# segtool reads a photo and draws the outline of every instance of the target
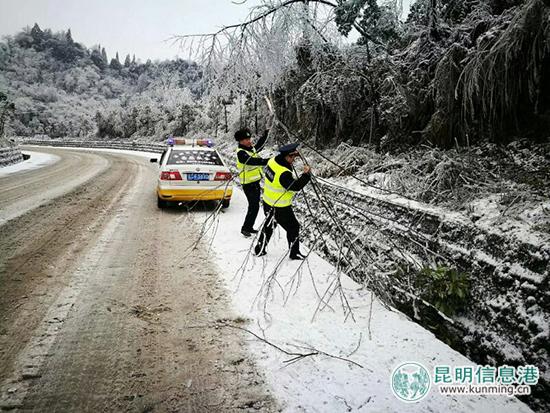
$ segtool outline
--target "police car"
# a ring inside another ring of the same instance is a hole
[[[216,200],[221,202],[223,208],[228,208],[232,194],[232,175],[229,169],[224,163],[219,154],[213,147],[213,142],[209,139],[190,139],[170,138],[166,149],[162,154],[160,160],[151,158],[151,162],[159,162],[160,170],[157,187],[157,204],[159,208],[166,207],[170,201],[183,201]]]

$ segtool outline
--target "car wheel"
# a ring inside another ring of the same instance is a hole
[[[228,208],[230,204],[230,199],[226,199],[222,200],[222,208]]]
[[[167,206],[167,202],[163,200],[159,197],[157,197],[157,204],[158,208],[162,209],[163,208]]]

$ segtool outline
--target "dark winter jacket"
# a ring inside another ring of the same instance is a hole
[[[288,171],[281,174],[278,180],[285,189],[297,192],[304,188],[306,184],[310,181],[311,177],[309,173],[303,173],[298,179],[294,179],[293,174]],[[291,170],[293,169],[291,165],[285,160],[285,155],[280,154],[275,157],[275,160],[278,164]]]
[[[249,154],[243,151],[238,151],[237,156],[239,161],[243,164],[253,166],[263,166],[267,165],[268,159],[258,158],[251,157]],[[252,147],[258,152],[262,150],[266,142],[268,135],[269,130],[265,130],[264,134],[260,138],[257,143]],[[251,151],[253,149],[240,144],[239,143],[238,147],[247,151]]]

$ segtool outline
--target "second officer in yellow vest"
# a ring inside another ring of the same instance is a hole
[[[266,248],[272,235],[275,223],[279,224],[285,229],[290,252],[289,257],[294,260],[301,260],[305,257],[300,253],[299,242],[299,233],[300,225],[295,216],[292,207],[292,203],[295,193],[301,190],[311,179],[309,166],[304,166],[304,172],[299,178],[295,179],[292,170],[292,166],[295,160],[300,155],[297,151],[298,143],[292,143],[279,148],[279,155],[269,160],[264,170],[265,176],[264,182],[263,205],[266,218],[257,244],[255,248],[255,255],[261,256],[266,254]]]
[[[240,129],[235,134],[235,138],[238,142],[237,155],[237,168],[239,172],[239,180],[248,202],[248,210],[242,227],[241,232],[245,237],[249,237],[258,231],[253,228],[259,210],[261,190],[260,183],[263,167],[268,163],[268,159],[261,158],[258,153],[263,147],[267,139],[269,130],[266,130],[263,135],[254,146],[252,142],[250,129]]]

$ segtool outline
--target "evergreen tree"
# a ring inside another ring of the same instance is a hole
[[[118,71],[122,70],[122,66],[119,59],[119,55],[117,51],[116,53],[116,57],[112,59],[111,60],[110,65],[109,65],[111,69]]]
[[[338,5],[335,10],[336,19],[335,19],[338,29],[340,33],[347,37],[352,28],[354,23],[359,16],[362,8],[366,2],[365,0],[340,0]]]
[[[31,30],[30,35],[32,39],[33,47],[37,50],[42,51],[40,50],[44,50],[44,45],[46,38],[46,36],[37,23],[36,22]]]
[[[341,0],[335,10],[336,18],[336,22],[338,29],[343,35],[347,36],[353,27],[356,27],[362,36],[358,41],[359,44],[365,44],[370,40],[387,44],[398,38],[397,30],[398,22],[397,17],[391,7],[385,4],[379,5],[377,0]]]
[[[104,64],[107,65],[108,63],[108,58],[106,53],[105,48],[102,48],[101,50],[101,54]]]
[[[93,49],[90,57],[92,61],[97,67],[101,69],[105,69],[106,65],[104,58],[100,50],[99,45],[98,47]]]
[[[40,43],[44,40],[44,33],[41,29],[37,23],[36,22],[30,32],[31,36],[35,42],[39,44]]]
[[[130,56],[128,53],[127,55],[124,62],[124,67],[129,67],[131,65],[131,61]]]
[[[422,26],[428,26],[429,22],[429,15],[428,11],[429,7],[429,0],[417,0],[411,5],[408,17],[407,18],[407,24],[411,23]]]

